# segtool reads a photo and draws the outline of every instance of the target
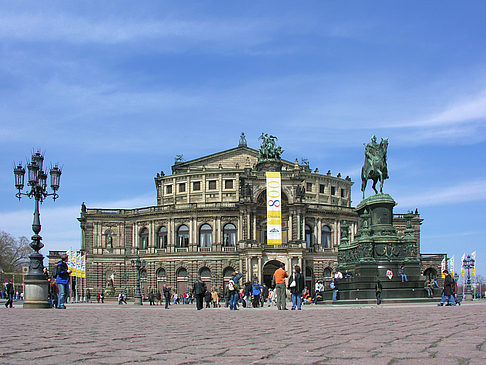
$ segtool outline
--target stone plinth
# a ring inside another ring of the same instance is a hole
[[[421,274],[417,242],[411,227],[411,220],[414,215],[406,215],[407,225],[404,237],[399,237],[393,225],[393,209],[396,203],[389,194],[377,194],[362,201],[356,208],[359,218],[358,231],[353,242],[348,243],[346,238],[339,248],[338,257],[338,266],[341,272],[350,272],[354,275],[350,278],[338,280],[339,298],[349,300],[376,298],[375,287],[378,278],[381,282],[383,287],[382,298],[418,298],[427,297],[423,285],[424,281]],[[408,282],[402,282],[397,270],[403,265]],[[386,274],[389,269],[394,273],[392,279],[387,278]]]

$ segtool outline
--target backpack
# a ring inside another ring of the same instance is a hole
[[[230,279],[228,283],[228,290],[230,291],[234,291],[235,289],[235,285],[234,281]]]

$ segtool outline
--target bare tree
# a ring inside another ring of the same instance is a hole
[[[3,231],[0,231],[0,272],[18,272],[21,270],[21,266],[27,262],[28,262],[28,255],[33,252],[29,245],[29,240],[24,236],[20,237],[17,239],[11,235]]]

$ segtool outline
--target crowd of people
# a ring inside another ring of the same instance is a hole
[[[321,280],[316,280],[313,294],[305,285],[304,278],[299,265],[295,265],[290,275],[285,269],[285,265],[281,263],[280,268],[275,271],[270,288],[265,283],[261,284],[256,278],[252,281],[240,282],[243,275],[238,272],[233,272],[230,279],[225,284],[224,289],[220,290],[213,288],[209,290],[205,282],[199,276],[194,283],[191,290],[187,290],[182,293],[178,293],[165,284],[161,290],[151,291],[148,296],[149,305],[161,305],[165,302],[165,308],[169,309],[171,305],[195,304],[197,309],[226,307],[232,310],[237,310],[241,307],[245,308],[257,308],[267,306],[274,306],[279,310],[287,310],[287,293],[290,292],[291,298],[291,310],[301,310],[303,304],[314,304],[324,300],[324,291],[332,291],[332,301],[338,301],[339,283],[341,279],[351,278],[354,274],[346,271],[344,275],[336,269],[330,281],[326,283]],[[64,253],[59,261],[55,266],[51,276],[44,267],[44,273],[49,283],[48,299],[51,306],[58,309],[64,309],[69,295],[69,278],[71,271],[67,264],[68,256]],[[439,306],[461,304],[456,295],[457,289],[457,284],[446,269],[443,273],[445,277],[441,300]],[[9,280],[5,280],[4,286],[0,293],[1,299],[7,299],[5,306],[11,308],[14,300],[22,299],[22,293],[16,292],[13,285]],[[424,284],[427,298],[434,298],[434,289],[438,289],[439,285],[435,279],[427,279]],[[375,288],[377,304],[381,304],[383,288],[382,282],[377,278]],[[408,281],[404,266],[401,266],[397,273],[402,282]],[[118,294],[118,305],[127,304],[127,296],[125,291]],[[99,292],[95,295],[97,303],[104,303],[104,292]],[[390,281],[393,277],[393,271],[389,268],[384,276]],[[92,302],[89,288],[86,293],[86,302]]]

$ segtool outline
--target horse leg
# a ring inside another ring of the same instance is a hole
[[[378,194],[378,191],[376,189],[377,178],[373,178],[373,183],[372,187],[375,192],[375,194]]]
[[[365,191],[367,183],[367,180],[363,179],[362,182],[361,190],[363,193],[363,199],[365,199]]]
[[[382,187],[383,189],[383,175],[381,171],[379,171],[379,175],[380,187],[380,194],[383,194]]]

